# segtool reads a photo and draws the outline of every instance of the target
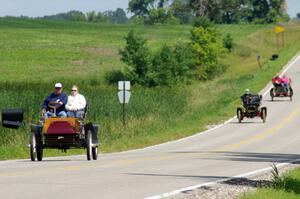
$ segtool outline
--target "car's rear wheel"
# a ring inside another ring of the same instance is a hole
[[[94,147],[93,149],[92,147],[92,154],[93,160],[97,160],[98,156],[98,147]]]
[[[242,112],[241,108],[238,108],[237,110],[237,114],[238,122],[241,123],[242,121]]]
[[[33,132],[31,132],[30,137],[30,153],[31,161],[35,161],[37,152],[36,151],[36,142],[35,133]]]
[[[270,91],[271,101],[275,100],[274,99],[274,89],[273,87]]]
[[[87,156],[87,160],[89,160],[89,162],[92,158],[92,134],[91,130],[88,130],[86,134],[86,144]]]
[[[261,113],[261,117],[263,121],[264,124],[266,121],[267,111],[266,113],[266,108],[262,108]]]
[[[43,155],[43,147],[42,140],[40,136],[36,136],[36,153],[37,159],[38,161],[42,161]]]

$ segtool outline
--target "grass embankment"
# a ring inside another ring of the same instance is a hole
[[[271,188],[259,188],[257,192],[241,197],[241,199],[299,199],[300,197],[300,168],[294,170],[289,172],[282,177],[283,180],[280,185],[277,189]]]
[[[233,35],[236,45],[234,52],[224,56],[223,62],[231,64],[229,70],[221,77],[212,81],[204,82],[195,82],[191,85],[168,88],[163,87],[150,89],[137,86],[132,87],[132,98],[127,108],[127,126],[123,127],[121,121],[121,111],[116,94],[116,87],[105,85],[103,78],[104,72],[113,68],[121,68],[125,65],[119,61],[118,49],[124,45],[124,37],[129,29],[135,29],[143,34],[149,40],[149,44],[154,50],[166,43],[174,43],[179,40],[188,40],[191,26],[169,26],[141,27],[119,26],[59,22],[44,22],[28,20],[0,20],[0,36],[6,38],[1,40],[0,51],[0,70],[2,74],[0,78],[0,108],[13,107],[21,107],[27,110],[28,120],[37,122],[39,107],[43,99],[52,89],[53,82],[62,81],[68,89],[74,82],[80,86],[83,94],[88,98],[90,106],[88,120],[101,124],[100,138],[101,150],[107,152],[124,150],[142,147],[184,137],[206,129],[206,125],[215,124],[235,114],[236,107],[239,103],[239,97],[245,88],[249,88],[254,91],[259,91],[284,64],[298,52],[300,44],[298,36],[300,32],[299,26],[294,25],[287,27],[285,47],[279,49],[280,57],[277,61],[271,62],[267,61],[276,50],[275,36],[270,26],[241,25],[219,26],[222,35],[229,33]],[[28,134],[0,129],[0,159],[21,158],[28,158]],[[259,69],[255,58],[259,52],[264,64],[263,70]],[[56,151],[45,150],[46,155],[62,155]],[[82,153],[84,151],[69,151],[73,154]],[[69,89],[65,91],[69,93]]]

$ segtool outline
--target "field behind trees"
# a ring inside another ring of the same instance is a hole
[[[132,86],[132,98],[127,108],[127,126],[123,127],[121,121],[121,109],[116,94],[117,90],[116,86],[108,85],[104,79],[104,74],[113,69],[124,69],[125,65],[120,60],[118,50],[126,45],[124,38],[131,29],[135,30],[148,40],[152,51],[156,51],[164,44],[174,44],[179,41],[189,41],[191,26],[180,25],[176,26],[139,26],[92,24],[76,22],[53,21],[22,19],[0,19],[0,74],[0,109],[19,107],[25,109],[28,122],[37,122],[41,101],[51,92],[54,82],[62,82],[65,86],[65,91],[69,94],[71,84],[78,84],[82,92],[88,99],[90,106],[88,120],[101,124],[100,138],[101,150],[105,152],[118,151],[142,147],[176,139],[196,133],[235,114],[235,108],[239,103],[239,97],[246,87],[258,92],[282,66],[300,50],[300,26],[296,24],[287,24],[285,46],[276,50],[276,39],[271,25],[221,25],[217,26],[223,37],[228,33],[232,35],[235,45],[232,53],[228,53],[223,56],[222,63],[231,65],[224,75],[212,81],[200,82],[193,82],[189,85],[172,87],[145,88],[140,86]],[[21,158],[27,158],[29,154],[27,149],[29,132],[23,133],[0,129],[0,159]],[[271,55],[278,51],[281,57],[275,62],[268,61]],[[259,54],[264,65],[261,71],[257,64],[256,57]],[[46,155],[62,155],[59,151],[46,151]],[[84,151],[76,150],[72,154],[84,153]]]

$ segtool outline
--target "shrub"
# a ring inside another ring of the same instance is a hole
[[[161,85],[165,85],[169,86],[189,82],[194,76],[195,70],[195,58],[193,53],[189,45],[183,43],[179,43],[174,46],[170,46],[166,45],[154,56],[152,63],[153,63],[149,75],[150,80],[149,85],[152,86]]]
[[[121,60],[129,66],[128,69],[128,77],[129,77],[131,81],[144,85],[146,84],[148,80],[147,75],[151,62],[151,55],[149,50],[147,46],[146,45],[146,40],[133,31],[130,31],[126,37],[126,44],[125,48],[120,50],[119,52],[121,56]]]
[[[227,67],[223,66],[224,65],[219,64],[219,57],[223,54],[224,50],[222,41],[221,37],[218,32],[214,27],[202,28],[204,27],[195,27],[192,31],[191,43],[191,47],[197,59],[196,65],[197,69],[197,78],[201,80],[206,80],[211,79],[217,75],[218,75],[225,71]]]
[[[117,81],[127,80],[127,77],[124,72],[123,72],[119,70],[112,70],[114,71],[109,71],[106,73],[105,74],[105,80],[110,84],[115,84],[119,82]]]
[[[199,27],[197,28],[201,27],[205,29],[210,28],[208,27],[213,27],[213,22],[210,21],[208,17],[202,16],[204,17],[197,17],[194,22],[194,27]]]
[[[231,52],[233,48],[234,44],[233,43],[233,39],[231,35],[231,34],[228,33],[223,39],[223,44],[224,48],[228,49],[229,52]]]
[[[144,18],[141,16],[134,16],[130,19],[129,23],[133,25],[140,26],[140,25],[144,25]]]

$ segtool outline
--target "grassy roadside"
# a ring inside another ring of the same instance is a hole
[[[299,199],[300,197],[300,168],[298,168],[283,175],[282,178],[283,180],[280,185],[277,189],[271,188],[259,188],[257,192],[245,195],[246,196],[241,197],[241,199],[295,199]]]
[[[300,49],[300,41],[298,37],[300,30],[298,25],[287,26],[287,37],[286,46],[279,49],[280,59],[273,62],[268,61],[272,53],[277,52],[273,34],[270,27],[240,25],[242,26],[219,26],[223,34],[232,33],[236,43],[236,47],[233,53],[224,56],[223,62],[230,64],[229,70],[221,77],[212,81],[204,82],[197,82],[183,87],[167,88],[163,87],[151,89],[136,86],[132,88],[133,96],[127,108],[127,127],[122,127],[120,120],[120,108],[116,96],[116,87],[104,85],[101,76],[106,69],[100,66],[115,62],[115,68],[119,62],[118,57],[106,55],[107,51],[100,51],[95,57],[80,51],[79,55],[71,53],[77,59],[83,54],[94,64],[72,65],[75,71],[82,67],[91,74],[83,74],[81,79],[75,75],[75,79],[89,100],[91,106],[88,119],[101,124],[100,141],[102,145],[101,150],[105,152],[119,151],[143,147],[188,136],[206,129],[207,125],[216,124],[234,115],[236,107],[239,103],[239,97],[246,87],[254,91],[258,91],[268,83],[273,75],[281,69]],[[79,31],[86,25],[75,24],[78,28],[70,27],[65,30],[57,25],[49,26],[41,28],[39,24],[28,25],[18,24],[13,27],[10,22],[6,31],[10,31],[10,37],[16,37],[16,31],[20,42],[14,58],[4,54],[6,63],[0,62],[0,70],[7,70],[3,67],[7,62],[12,71],[8,72],[0,81],[0,107],[21,107],[27,110],[28,121],[36,121],[40,104],[42,100],[51,88],[53,82],[62,79],[53,71],[43,71],[50,62],[49,59],[53,59],[53,53],[45,54],[49,56],[38,61],[36,52],[30,49],[39,48],[39,41],[30,41],[31,46],[28,53],[32,53],[29,64],[32,68],[24,74],[20,52],[27,48],[24,36],[17,32],[24,32],[24,27],[29,30],[28,35],[35,34],[45,38],[45,32],[50,32],[51,46],[41,47],[55,51],[57,45],[63,45],[68,50],[78,49],[76,42],[81,43],[81,49],[92,46],[100,46],[110,45],[110,40],[114,41],[110,49],[116,51],[117,46],[122,45],[122,35],[126,34],[128,27],[107,27],[106,33],[100,26],[91,25],[90,30],[86,27],[83,32]],[[28,158],[28,134],[0,129],[0,159]],[[174,42],[178,37],[187,38],[189,27],[173,27],[171,37],[162,36],[164,32],[170,31],[171,27],[154,27],[155,31],[149,27],[145,29],[139,28],[148,38],[153,39],[149,41],[151,46],[170,41]],[[70,73],[64,71],[68,69],[69,55],[63,50],[62,58],[57,57],[58,70],[65,75],[63,83],[69,88],[75,81],[70,79]],[[45,156],[65,155],[56,150],[45,150]],[[259,53],[264,64],[262,71],[257,65],[255,56]],[[70,150],[67,155],[85,153],[81,150]],[[105,39],[96,37],[100,34],[113,35]],[[64,39],[74,32],[76,37],[71,40]],[[34,73],[42,64],[43,68],[38,74]],[[98,71],[100,76],[95,77],[93,71]],[[21,78],[16,79],[21,75],[13,71],[22,71]],[[40,80],[36,77],[40,76],[46,77]],[[97,59],[107,60],[98,63]],[[54,38],[60,38],[57,42]],[[6,48],[0,49],[4,52]],[[86,43],[82,41],[90,41]]]

